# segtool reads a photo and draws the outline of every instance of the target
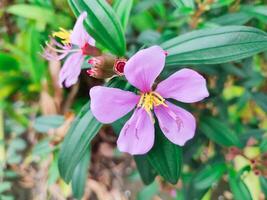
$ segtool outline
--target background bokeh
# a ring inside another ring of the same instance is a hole
[[[267,53],[261,53],[252,57],[239,61],[217,65],[188,66],[202,73],[207,80],[211,96],[208,100],[192,105],[194,115],[199,117],[199,127],[196,137],[185,146],[183,155],[184,165],[180,181],[175,185],[166,184],[159,176],[152,184],[145,186],[142,182],[131,157],[119,152],[116,147],[116,137],[111,126],[104,126],[93,141],[90,167],[85,185],[84,199],[136,199],[140,200],[155,199],[198,200],[233,199],[233,193],[249,192],[253,200],[263,200],[267,198],[267,93]],[[75,18],[66,0],[0,0],[0,196],[0,200],[60,199],[72,199],[71,186],[65,184],[59,175],[57,164],[59,150],[65,135],[76,114],[89,99],[88,92],[92,86],[104,83],[87,75],[84,69],[81,75],[80,82],[69,89],[63,89],[58,86],[58,74],[62,63],[55,61],[46,62],[41,56],[45,44],[52,32],[62,27],[69,30],[73,26]],[[126,32],[128,57],[142,47],[160,43],[178,35],[197,29],[230,25],[248,25],[267,32],[267,0],[258,0],[135,0],[133,6]],[[240,141],[240,148],[225,145],[224,140],[231,141],[233,133]],[[226,138],[211,138],[216,135],[225,135]],[[229,167],[226,174],[224,166]]]

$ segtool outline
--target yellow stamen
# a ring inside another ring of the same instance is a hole
[[[138,107],[142,107],[143,108],[147,111],[153,122],[154,122],[154,120],[153,116],[151,112],[154,106],[158,106],[162,105],[166,107],[168,107],[168,106],[165,102],[165,100],[161,95],[156,92],[150,92],[146,93],[142,93],[141,96],[140,101],[139,99]]]
[[[62,28],[60,28],[60,31],[54,32],[53,32],[52,36],[55,37],[56,37],[60,38],[62,43],[65,44],[70,44],[70,41],[71,31],[68,31]]]

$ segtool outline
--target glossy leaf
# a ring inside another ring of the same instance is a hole
[[[157,174],[155,170],[153,168],[148,160],[147,156],[145,155],[137,155],[139,156],[134,156],[134,159],[136,163],[138,171],[139,171],[141,178],[144,184],[148,185],[149,184],[153,182]]]
[[[155,142],[153,148],[147,153],[148,159],[151,164],[155,169],[158,174],[162,176],[165,180],[173,184],[176,184],[179,178],[181,170],[182,164],[182,148],[170,142],[164,135],[161,131],[158,125],[155,129],[156,139],[155,137]]]
[[[195,177],[193,181],[194,183],[194,187],[197,189],[201,190],[209,188],[215,183],[218,182],[226,170],[227,169],[225,164],[223,163],[216,163],[212,164],[205,166],[205,168],[200,171]]]
[[[131,10],[133,5],[133,0],[116,0],[114,6],[115,13],[116,13],[121,22],[122,26],[125,32],[127,26],[130,15]]]
[[[201,118],[201,120],[199,126],[201,131],[210,139],[216,143],[220,145],[230,147],[230,146],[234,146],[241,147],[241,144],[238,137],[237,136],[231,129],[222,122],[215,118],[209,117],[204,117],[206,118]]]
[[[92,0],[88,1],[84,0],[69,0],[69,3],[76,16],[85,11],[87,12],[87,17],[85,21],[85,26],[87,30],[92,36],[95,40],[105,47],[113,53],[120,56],[124,55],[126,51],[126,44],[122,26],[114,11],[110,6],[105,0]]]
[[[77,165],[83,156],[91,141],[95,136],[98,132],[102,125],[102,124],[97,121],[93,116],[89,108],[89,103],[87,103],[82,109],[71,126],[64,140],[59,156],[59,171],[62,178],[68,183],[69,183],[71,179],[75,169]]]
[[[88,148],[88,149],[85,153],[80,161],[77,165],[75,169],[73,174],[72,179],[71,185],[72,185],[73,196],[78,199],[81,199],[83,196],[86,183],[87,179],[88,169],[91,153],[90,148]]]
[[[182,35],[168,41],[167,41],[160,45],[168,52],[168,56],[166,61],[167,69],[171,67],[176,67],[177,65],[190,64],[210,64],[225,63],[230,61],[239,60],[253,55],[263,51],[267,50],[267,34],[260,30],[255,28],[242,26],[226,26],[224,27],[211,29],[207,29],[195,31]]]
[[[83,156],[90,143],[95,136],[101,128],[102,124],[95,119],[90,110],[89,106],[90,102],[88,102],[81,110],[75,119],[70,128],[64,140],[60,151],[59,158],[59,162],[58,164],[61,177],[68,183],[69,183],[71,179],[74,172],[75,168]],[[117,87],[122,84],[120,80],[115,78],[108,82],[106,86],[113,87]]]

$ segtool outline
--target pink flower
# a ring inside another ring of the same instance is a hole
[[[52,35],[58,37],[62,40],[62,44],[58,42],[52,37],[51,40],[52,45],[47,43],[47,48],[42,56],[48,60],[60,60],[67,57],[59,75],[59,83],[61,87],[66,86],[64,87],[69,87],[77,82],[79,76],[81,71],[81,67],[84,61],[86,55],[91,55],[95,50],[94,45],[95,47],[95,40],[88,34],[84,28],[83,23],[84,19],[87,17],[87,13],[83,12],[78,18],[74,27],[71,32],[61,28],[59,32],[56,32]]]
[[[127,91],[124,91],[119,89],[100,86],[93,87],[90,92],[91,102],[91,110],[94,116],[102,123],[111,123],[117,120],[135,108],[132,116],[125,124],[120,133],[117,143],[119,150],[123,152],[127,152],[133,155],[147,153],[152,147],[154,143],[154,114],[156,115],[161,129],[164,135],[172,142],[178,145],[182,145],[194,136],[196,126],[196,122],[194,116],[182,108],[175,105],[166,100],[170,98],[187,103],[191,103],[199,101],[203,99],[209,95],[206,86],[206,81],[201,75],[194,71],[186,68],[175,73],[165,80],[159,83],[155,90],[151,90],[155,80],[163,70],[165,63],[166,54],[162,48],[158,46],[152,46],[152,47],[139,51],[127,61],[124,70],[125,77],[131,84],[140,90],[140,95]]]

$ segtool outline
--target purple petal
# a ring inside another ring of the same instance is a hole
[[[158,119],[160,127],[165,136],[173,143],[182,146],[190,139],[194,136],[196,127],[196,122],[194,116],[190,113],[182,108],[170,103],[171,102],[166,102],[168,106],[169,107],[162,106],[158,106],[154,108],[154,111]]]
[[[93,114],[96,118],[99,121],[103,123],[111,123],[122,117],[132,110],[138,102],[140,97],[132,92],[120,90],[120,89],[104,87],[102,86],[95,86],[97,87],[93,87],[90,91],[91,103],[91,109]]]
[[[165,53],[163,49],[159,46],[152,46],[152,47],[145,49],[141,50],[138,52],[127,61],[124,69],[124,73],[128,81],[134,86],[139,89],[143,92],[149,92],[151,89],[154,82],[157,77],[161,72],[163,69],[165,62]]]
[[[185,68],[175,73],[165,80],[159,83],[156,89],[156,93],[157,91],[162,97],[167,98],[172,98],[182,102],[189,103],[200,101],[205,98],[209,96],[208,89],[207,91],[206,81],[203,76],[200,75],[200,74],[193,70]]]
[[[87,13],[85,12],[83,12],[78,18],[76,22],[72,32],[71,35],[71,43],[77,45],[81,48],[87,43],[88,43],[93,46],[95,46],[95,41],[86,31],[83,25],[83,22],[86,17],[87,17]]]
[[[148,152],[152,147],[154,143],[154,139],[155,135],[154,130],[154,125],[151,118],[150,117],[147,112],[143,109],[137,109],[132,116],[129,121],[126,122],[120,133],[117,143],[119,150],[123,152],[126,152],[132,155],[144,154]]]
[[[61,87],[66,86],[64,87],[69,87],[77,82],[81,71],[81,66],[83,62],[84,58],[84,56],[79,52],[78,52],[70,55],[66,60],[61,70],[60,69],[59,79],[59,83]]]

